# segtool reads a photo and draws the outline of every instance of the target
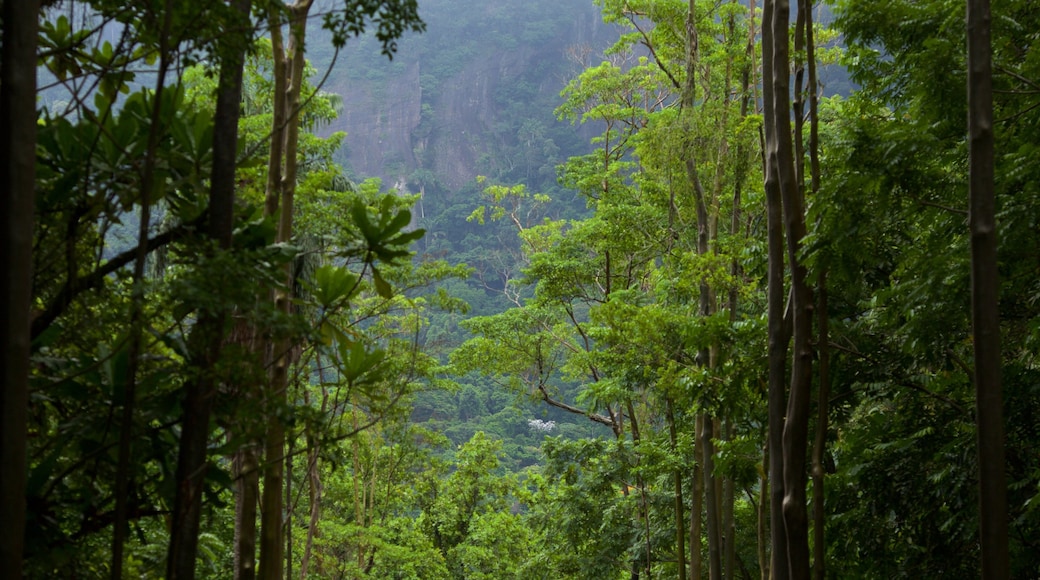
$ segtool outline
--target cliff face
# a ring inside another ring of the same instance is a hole
[[[552,116],[561,90],[579,69],[567,53],[601,51],[611,37],[608,27],[600,22],[598,11],[589,0],[474,2],[470,0],[427,0],[428,12],[421,13],[429,26],[424,36],[405,40],[391,64],[383,57],[369,56],[367,61],[348,58],[334,70],[325,89],[343,96],[344,107],[339,119],[327,131],[347,131],[343,161],[357,177],[380,176],[389,187],[411,184],[413,190],[432,183],[451,192],[473,182],[477,175],[506,175],[517,168],[520,125],[537,137],[537,152],[521,154],[532,167],[551,166],[564,160],[568,149],[545,144],[553,139],[552,131],[579,131],[569,125],[562,129]],[[377,52],[359,43],[353,47],[348,43],[347,50]],[[536,159],[556,155],[561,159]],[[523,117],[537,113],[535,120]]]
[[[343,109],[338,119],[329,127],[329,131],[346,131],[348,136],[345,142],[349,164],[359,175],[368,176],[390,177],[388,169],[396,169],[395,174],[416,165],[411,145],[411,135],[420,123],[422,94],[419,78],[420,65],[417,59],[403,66],[405,70],[386,79],[385,83],[365,82],[336,83],[330,89],[343,97]],[[397,168],[391,168],[390,164],[396,164]]]
[[[463,71],[456,75],[447,83],[435,106],[435,114],[443,120],[430,137],[428,156],[435,174],[451,189],[457,189],[467,181],[472,181],[480,169],[478,162],[481,155],[492,151],[495,134],[493,130],[499,111],[495,98],[496,93],[504,86],[518,83],[534,59],[562,58],[562,54],[545,54],[550,51],[537,51],[532,47],[521,47],[516,50],[485,55],[470,62]]]

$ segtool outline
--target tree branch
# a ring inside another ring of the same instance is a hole
[[[614,420],[599,414],[588,412],[578,408],[554,399],[550,396],[544,386],[539,385],[538,388],[545,403],[549,405],[566,411],[572,413],[582,415],[595,422],[614,428],[615,424]]]
[[[119,254],[92,272],[69,281],[50,302],[45,309],[33,318],[31,325],[31,339],[35,340],[60,316],[64,313],[73,300],[83,292],[100,286],[106,277],[134,261],[138,250],[136,246]],[[195,220],[175,227],[148,240],[145,251],[151,252],[181,238],[191,231],[205,219],[206,213]]]

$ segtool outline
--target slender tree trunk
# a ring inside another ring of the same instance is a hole
[[[233,455],[232,464],[235,487],[234,566],[234,580],[254,580],[257,572],[257,521],[260,490],[259,485],[261,465],[262,428],[264,424],[262,414],[257,412],[263,396],[263,381],[250,377],[240,383],[236,392],[239,397],[238,408],[245,411],[239,411],[235,427],[238,431],[237,436],[242,442]],[[267,342],[255,324],[244,319],[239,325],[238,334],[243,338],[239,341],[259,364],[256,368],[265,372],[270,367],[271,359]],[[257,296],[261,300],[266,300],[268,296]]]
[[[735,524],[734,517],[735,483],[732,477],[724,476],[722,480],[722,503],[721,510],[723,550],[723,577],[736,578]],[[732,79],[732,63],[727,59],[725,70],[725,81],[723,98],[724,106],[719,133],[725,136],[719,150],[717,165],[715,193],[717,199],[723,195],[723,168],[728,165],[727,160],[729,150],[728,123],[729,109],[731,105]],[[743,182],[746,175],[743,142],[738,140],[733,166],[733,193],[729,233],[735,238],[740,235],[741,217],[741,198]],[[731,325],[737,321],[738,292],[735,282],[728,292],[726,305]],[[747,69],[743,70],[740,103],[740,118],[742,122],[747,114],[747,85],[749,81]],[[727,44],[737,45],[738,39],[735,15],[731,15],[727,24]],[[731,429],[732,425],[730,419],[722,419],[723,440],[729,441],[732,435]],[[739,280],[741,268],[737,259],[732,259],[730,266],[730,273],[734,281]]]
[[[300,580],[306,580],[309,568],[309,564],[320,518],[320,505],[323,491],[318,464],[319,448],[317,442],[313,440],[309,442],[310,450],[308,454],[309,509],[309,523],[305,539],[304,552],[301,559],[300,570]]]
[[[195,374],[186,385],[183,406],[182,430],[176,478],[177,486],[174,504],[172,529],[167,561],[167,579],[194,579],[202,495],[207,465],[207,449],[210,416],[216,384],[212,371],[219,357],[223,342],[224,312],[203,310],[190,337],[191,352],[198,353],[194,358]],[[226,51],[222,62],[214,121],[213,162],[211,177],[207,232],[210,239],[222,250],[230,249],[232,236],[237,148],[244,56],[248,40],[250,0],[233,0],[232,5],[241,20],[236,26],[229,26],[229,30],[241,30],[242,34],[228,34],[225,38]]]
[[[649,533],[649,511],[645,481],[642,475],[637,473],[636,482],[639,492],[637,523],[643,523],[646,532],[644,543],[647,563],[651,561],[652,554]],[[641,435],[637,416],[631,397],[627,397],[625,403],[628,414],[634,451],[638,454],[641,443]],[[620,419],[614,422],[613,428],[616,439],[620,442],[624,441],[623,423]],[[638,580],[640,573],[640,569],[638,561],[633,560],[630,575],[631,580]],[[628,486],[624,485],[622,489],[623,495],[628,496]],[[618,417],[623,418],[624,412],[619,409]],[[608,279],[608,291],[609,295],[609,276]],[[611,412],[611,418],[615,415]]]
[[[292,501],[293,461],[295,456],[294,449],[294,439],[288,440],[288,450],[285,457],[285,472],[284,501],[286,508],[286,512],[283,521],[283,531],[285,539],[285,573],[284,578],[291,579],[293,575],[292,560],[293,538],[292,534],[294,505]]]
[[[273,86],[272,95],[272,126],[268,165],[265,200],[265,217],[277,217],[279,208],[286,125],[287,74],[281,15],[279,10],[272,3],[267,10],[268,30],[271,39],[273,68],[272,73]],[[251,580],[256,577],[256,502],[260,501],[260,470],[256,476],[241,480],[242,492],[239,497],[241,504],[238,514],[243,533],[240,537],[241,543],[237,548],[240,560],[236,570],[243,578]],[[263,439],[265,460],[262,465],[257,461],[257,469],[262,470],[265,486],[272,475],[270,471],[272,467],[268,458],[267,435]],[[272,358],[275,346],[266,338],[260,348],[265,359]],[[266,391],[259,394],[264,400],[265,413],[271,414],[269,395],[272,389],[268,384]],[[269,516],[261,523],[261,533],[272,533],[272,522]],[[273,544],[272,539],[261,539],[261,554]],[[274,302],[275,298],[273,291],[268,298]],[[254,520],[249,521],[250,514]],[[252,535],[248,535],[251,527]]]
[[[259,464],[256,443],[251,441],[239,449],[234,460],[236,502],[234,538],[235,580],[253,580],[256,575],[256,521],[259,490]]]
[[[714,447],[713,443],[714,419],[705,414],[699,438],[701,443],[703,464],[705,515],[709,549],[708,553],[709,575],[714,580],[721,578],[721,544],[719,514],[719,500],[714,469]],[[707,208],[706,194],[700,179],[696,158],[695,145],[688,134],[683,154],[687,175],[694,194],[697,218],[697,253],[702,256],[708,255],[713,230]],[[691,0],[687,20],[687,77],[683,92],[684,115],[693,115],[695,97],[694,92],[698,54],[698,38],[696,26],[695,3]],[[711,316],[713,310],[711,289],[705,279],[699,283],[699,314],[703,317]],[[698,355],[699,364],[710,367],[712,354],[710,349],[703,349]]]
[[[686,556],[684,504],[682,490],[682,470],[676,469],[673,475],[673,483],[674,513],[676,529],[676,548],[678,575],[678,580],[686,580]],[[666,402],[666,420],[667,418],[672,453],[676,452],[678,443],[673,401],[667,397]]]
[[[987,580],[1006,579],[1010,574],[1006,493],[999,308],[999,288],[994,186],[994,148],[990,27],[991,23],[989,0],[969,0],[967,4],[969,140],[969,225],[971,234],[972,294],[972,316],[979,472],[980,539],[982,556],[982,577]]]
[[[805,100],[806,92],[803,85],[805,73],[805,61],[806,5],[810,3],[806,0],[797,0],[797,14],[796,18],[793,56],[794,64],[793,108],[794,136],[793,142],[794,180],[800,190],[804,191],[805,178],[804,169],[805,150],[804,143]]]
[[[30,345],[30,308],[32,300],[32,256],[36,151],[36,95],[38,0],[9,0],[2,3],[2,61],[0,65],[0,219],[4,220],[0,234],[0,329],[0,467],[0,566],[4,574],[13,579],[22,578],[26,502],[28,385]]]
[[[826,553],[825,530],[824,478],[825,474],[824,463],[828,424],[829,372],[830,365],[829,344],[829,326],[827,306],[826,273],[821,271],[818,286],[819,310],[818,314],[819,344],[819,372],[818,409],[817,425],[813,450],[812,478],[813,482],[813,528],[814,546],[813,575],[816,580],[823,580],[826,574],[825,557]]]
[[[768,537],[769,506],[770,498],[768,468],[769,464],[769,445],[763,447],[762,469],[760,473],[760,488],[757,521],[757,552],[760,569],[760,580],[770,580],[770,561],[767,553]]]
[[[819,378],[816,434],[813,449],[813,526],[814,542],[813,575],[816,580],[825,580],[826,568],[824,459],[826,451],[830,389],[829,315],[826,284],[827,270],[825,265],[818,274],[818,306],[817,319],[818,333]],[[800,0],[805,17],[805,44],[808,73],[807,94],[809,101],[810,134],[809,139],[810,175],[810,190],[814,197],[819,192],[821,175],[819,157],[819,141],[818,88],[812,8],[812,0]]]
[[[806,55],[808,70],[808,88],[810,131],[809,144],[811,191],[814,196],[819,192],[821,175],[819,155],[819,115],[818,111],[819,91],[817,73],[817,63],[815,57],[815,39],[813,26],[812,5],[811,0],[801,0],[805,4],[806,24]]]
[[[284,127],[279,127],[275,119],[274,133],[283,139],[277,151],[282,157],[276,159],[276,148],[273,143],[269,170],[276,172],[269,175],[266,210],[271,210],[272,195],[276,196],[280,202],[277,241],[285,243],[292,238],[294,196],[296,180],[300,93],[303,78],[304,48],[307,19],[312,0],[299,0],[290,7],[290,40],[287,50],[282,50],[280,38],[275,43],[275,29],[281,30],[277,20],[271,26],[276,75],[281,71],[282,84],[276,79],[276,107],[279,101],[278,88],[283,89]],[[284,507],[282,499],[284,481],[285,431],[277,410],[285,405],[287,400],[288,374],[291,363],[292,341],[286,337],[276,343],[273,353],[275,358],[267,397],[268,409],[268,421],[265,451],[264,487],[262,497],[259,576],[262,580],[281,580],[283,574],[284,552],[283,518]],[[284,272],[286,288],[278,292],[275,300],[277,309],[286,314],[290,313],[291,264],[286,264]],[[278,192],[272,194],[271,186]]]
[[[698,412],[695,421],[694,467],[692,477],[690,529],[690,577],[696,580],[702,579],[703,570],[701,548],[701,540],[703,533],[702,519],[704,488],[703,461],[703,449],[701,437],[701,432],[703,428],[703,415]]]
[[[789,0],[776,0],[772,14],[772,78],[766,80],[772,84],[774,138],[769,148],[770,159],[774,162],[782,203],[787,255],[791,273],[793,334],[791,382],[783,434],[783,474],[784,480],[783,519],[787,534],[787,547],[791,579],[800,580],[809,578],[808,520],[806,506],[806,467],[812,376],[812,357],[811,336],[813,303],[805,266],[800,263],[801,242],[806,233],[802,195],[796,175],[790,122],[788,29],[790,4]]]
[[[359,436],[352,439],[353,494],[354,512],[354,522],[356,529],[357,538],[355,558],[355,563],[359,569],[363,568],[366,552],[366,548],[362,540],[362,531],[365,527],[364,523],[365,499],[366,484],[363,476],[364,470],[361,464],[361,444]],[[357,411],[355,407],[352,411],[353,429],[357,431],[359,424]]]
[[[750,164],[748,147],[741,138],[737,143],[734,173],[732,209],[730,227],[730,235],[735,239],[740,237],[743,217],[742,207],[743,199],[742,195]],[[747,118],[752,96],[752,80],[754,68],[755,34],[755,1],[751,0],[748,7],[748,28],[745,44],[745,56],[746,60],[740,73],[740,118],[742,122]],[[733,478],[727,478],[729,487],[724,502],[725,510],[724,523],[726,539],[725,563],[726,574],[730,577],[735,577],[736,551],[736,527],[734,515],[735,485]],[[764,570],[769,569],[765,556],[765,526],[766,492],[764,492],[758,507],[757,543],[760,567]],[[731,324],[738,320],[738,289],[734,283],[728,294],[728,306]],[[734,281],[741,280],[744,276],[738,259],[734,258],[731,263],[730,272]],[[735,20],[730,21],[730,34],[734,41],[737,37]],[[761,483],[764,491],[768,489],[768,479],[763,477]],[[728,421],[726,439],[730,438],[732,425]],[[763,475],[765,475],[767,462],[763,462]]]
[[[280,13],[272,4],[267,13],[269,34],[271,38],[273,68],[272,72],[273,80],[272,109],[273,113],[271,141],[268,163],[265,203],[265,216],[276,216],[280,201],[280,188],[282,180],[283,154],[285,139],[287,106],[286,108],[288,78],[286,70],[287,66]]]
[[[773,20],[777,7],[777,0],[766,0],[764,4],[762,29],[764,130],[765,152],[765,190],[767,221],[768,277],[767,307],[768,315],[768,453],[769,459],[768,474],[770,493],[770,529],[771,545],[770,570],[774,580],[786,580],[789,576],[787,549],[787,534],[783,519],[784,482],[783,475],[783,434],[786,411],[786,377],[787,339],[784,330],[784,307],[785,303],[782,210],[777,149],[777,131],[774,110],[774,56],[775,44]],[[786,120],[786,106],[781,109],[781,116]],[[786,58],[781,64],[786,75]],[[786,44],[786,28],[783,37]]]
[[[700,578],[702,574],[700,551],[702,505],[706,506],[705,514],[709,548],[709,573],[712,579],[718,578],[720,562],[718,548],[718,523],[713,468],[712,419],[700,412],[695,421],[696,456],[695,479],[701,489],[694,488],[695,508],[691,514],[691,573],[694,578]],[[692,135],[684,135],[683,157],[688,180],[695,196],[697,219],[697,250],[699,255],[706,255],[709,250],[709,228],[705,194],[699,175]],[[686,24],[686,74],[681,96],[682,100],[683,115],[688,119],[693,115],[696,99],[697,64],[699,56],[699,41],[696,23],[696,1],[689,0]],[[710,314],[710,290],[705,281],[700,282],[699,312],[702,317]],[[699,364],[708,365],[709,351],[705,349],[698,353]],[[695,547],[696,557],[692,558]]]
[[[734,513],[735,495],[735,483],[732,477],[726,476],[721,479],[723,484],[722,499],[723,575],[727,578],[737,578],[736,563],[736,549],[735,540],[736,530]],[[732,429],[730,420],[724,420],[723,425],[723,439],[729,441],[732,436]]]
[[[151,194],[160,140],[164,132],[160,118],[164,89],[171,56],[168,42],[172,20],[172,0],[166,0],[162,8],[162,26],[159,37],[159,64],[153,99],[148,138],[143,166],[140,177],[140,198],[141,210],[139,218],[138,241],[133,271],[128,358],[122,408],[117,464],[115,479],[115,501],[111,550],[110,579],[121,580],[123,573],[123,553],[127,530],[127,506],[131,476],[130,467],[137,381],[142,343],[145,291],[145,269],[148,250],[147,245],[151,216]]]
[[[708,540],[708,552],[709,576],[712,580],[721,579],[721,549],[719,516],[716,480],[714,472],[714,420],[709,416],[705,415],[700,436],[703,452],[706,514],[705,515]]]

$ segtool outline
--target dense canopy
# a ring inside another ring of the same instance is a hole
[[[0,459],[0,569],[13,578],[731,578],[1025,578],[1040,575],[1040,82],[1039,13],[1025,0],[986,1],[474,0],[230,0],[216,1],[8,0],[2,6],[0,53],[0,345],[3,351]]]

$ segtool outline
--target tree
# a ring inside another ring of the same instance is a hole
[[[292,238],[294,210],[293,204],[297,180],[297,157],[300,97],[302,87],[307,16],[312,4],[312,0],[299,0],[288,7],[289,45],[283,46],[281,9],[271,7],[268,17],[272,43],[274,80],[272,138],[269,158],[265,208],[265,216],[277,219],[276,243],[289,243]],[[289,367],[292,363],[292,338],[287,336],[264,349],[272,349],[273,362],[270,381],[264,396],[268,404],[263,475],[263,494],[261,501],[260,555],[258,575],[263,580],[276,580],[283,576],[284,556],[283,473],[285,446],[284,428],[278,410],[284,407],[287,400]],[[276,309],[284,315],[291,314],[292,267],[289,262],[283,266],[283,287],[273,292]]]
[[[968,61],[965,56],[964,3],[948,2],[931,5],[896,2],[878,11],[871,3],[849,2],[839,7],[837,23],[848,44],[850,70],[863,90],[845,100],[834,100],[821,107],[821,139],[827,151],[821,197],[811,210],[822,218],[810,253],[826,258],[830,299],[831,346],[837,358],[831,401],[837,401],[833,437],[836,473],[828,483],[828,566],[835,574],[928,575],[979,575],[980,563],[976,424],[971,410],[975,386],[972,352],[977,336],[971,329],[971,265],[968,193],[971,179],[966,122]],[[1022,264],[1036,231],[1024,223],[1035,216],[1036,193],[1022,180],[1035,173],[1020,155],[1036,146],[1021,126],[1034,120],[1036,99],[1029,92],[1037,73],[1022,57],[1036,49],[1019,30],[1033,20],[1022,4],[1004,4],[992,23],[994,188],[999,250],[1001,373],[1006,402],[1005,443],[1011,576],[1026,574],[1035,519],[1018,508],[1036,494],[1019,492],[1017,485],[1034,485],[1017,458],[1033,445],[1023,426],[1032,420],[1017,410],[1034,399],[1024,382],[1035,376],[1021,365],[1034,358],[1026,338],[1037,311],[1024,303]],[[900,514],[886,523],[870,513]],[[894,536],[903,538],[897,543],[868,539]],[[879,558],[902,562],[897,566],[879,565]]]
[[[787,566],[791,578],[809,578],[808,525],[805,489],[813,355],[811,344],[813,301],[807,278],[807,271],[800,254],[806,232],[803,188],[796,175],[790,116],[789,21],[790,3],[782,0],[771,2],[767,0],[765,13],[769,17],[763,28],[763,44],[770,48],[763,51],[764,98],[768,103],[766,111],[766,181],[768,212],[771,221],[770,248],[770,358],[771,443],[777,443],[777,432],[782,424],[781,448],[771,446],[771,485],[774,498],[781,496],[777,488],[782,466],[782,512],[785,538],[774,535],[774,554],[782,544],[787,553]],[[782,314],[783,278],[782,274],[783,260],[777,243],[780,239],[778,219],[782,216],[791,284],[790,308],[787,314]],[[781,381],[788,340],[785,325],[789,321],[793,335],[791,373],[785,413],[779,412],[785,389]],[[784,562],[774,555],[773,570],[779,579]],[[781,525],[776,511],[778,500],[773,499],[773,527]]]
[[[372,271],[383,272],[375,295],[392,294],[391,283],[410,290],[430,279],[455,273],[435,266],[415,275],[402,265],[421,230],[407,231],[409,198],[367,197],[359,190],[337,249],[360,273],[323,270],[315,281],[303,276],[272,285],[272,271],[292,262],[296,252],[286,244],[272,245],[270,222],[257,217],[251,185],[260,173],[251,162],[264,139],[255,135],[256,113],[239,123],[243,55],[251,44],[250,2],[189,6],[162,4],[135,8],[100,0],[72,5],[68,13],[49,12],[40,29],[41,61],[68,101],[45,95],[41,117],[26,115],[40,135],[35,160],[37,198],[33,239],[32,397],[28,417],[34,438],[29,444],[26,492],[11,497],[28,497],[29,540],[24,550],[27,573],[34,575],[158,574],[166,566],[170,576],[191,577],[200,561],[219,569],[211,555],[225,528],[200,532],[200,514],[211,513],[231,484],[222,462],[211,457],[217,436],[236,435],[238,413],[248,413],[249,401],[237,406],[231,391],[263,364],[236,342],[243,320],[298,329],[315,321],[301,317],[275,320],[255,304],[255,288],[304,284],[328,315],[348,305],[344,295],[371,284]],[[419,27],[414,1],[346,5],[326,18],[342,42],[374,22],[387,49],[406,27]],[[155,90],[130,91],[140,67],[157,62],[160,71],[178,71],[204,54],[214,77],[212,96],[199,89],[190,99],[181,74],[158,74]],[[327,162],[337,138],[318,143],[304,132],[301,160]],[[361,348],[351,362],[367,367],[352,374],[354,381],[378,364],[384,352],[371,346],[384,335]],[[406,379],[404,385],[373,382],[373,399],[386,395],[391,406],[416,386]],[[394,354],[407,353],[410,377],[428,372],[413,349],[396,348]],[[305,174],[298,176],[307,191],[333,188],[331,172],[327,184]],[[173,534],[165,560],[154,547]],[[172,509],[169,531],[157,520]],[[386,311],[373,308],[364,315],[377,318]],[[250,147],[242,152],[239,126]],[[228,437],[227,448],[234,449],[238,440]]]
[[[191,356],[195,369],[185,388],[180,446],[177,468],[177,494],[175,498],[167,568],[167,578],[194,578],[203,488],[205,478],[211,414],[217,388],[213,370],[220,358],[225,335],[226,315],[223,309],[202,311],[190,338]],[[225,34],[222,48],[226,51],[221,65],[213,124],[213,164],[210,179],[207,236],[218,252],[231,249],[234,218],[236,164],[243,69],[248,40],[250,1],[235,0],[231,5],[237,18],[228,21],[228,29],[239,34]]]
[[[998,262],[993,183],[993,119],[989,0],[974,0],[967,3],[968,52],[967,64],[969,155],[969,220],[971,233],[972,295],[972,317],[979,473],[980,540],[982,547],[982,578],[1009,578],[1008,546],[1003,400],[1000,378],[1001,371]]]
[[[5,273],[0,288],[0,352],[0,382],[3,386],[0,397],[0,465],[4,466],[0,479],[0,520],[6,522],[0,534],[0,566],[13,578],[21,578],[24,537],[27,443],[28,384],[30,343],[29,329],[32,282],[32,254],[36,135],[36,56],[39,1],[32,0],[24,2],[2,2],[2,60],[0,64],[0,160],[0,214],[4,219],[0,239],[0,271]]]
[[[765,149],[765,182],[768,228],[767,235],[768,245],[768,430],[770,509],[771,552],[770,571],[777,580],[789,578],[789,556],[786,548],[788,541],[786,527],[783,522],[784,477],[783,432],[786,413],[784,408],[787,394],[785,374],[789,338],[784,323],[784,279],[782,205],[777,161],[773,156],[773,148],[778,139],[777,132],[773,78],[777,59],[773,56],[777,44],[773,22],[776,4],[767,0],[764,4],[762,34],[762,64]],[[780,114],[786,124],[786,113],[784,109]],[[786,71],[786,60],[781,64]]]
[[[452,357],[461,369],[481,368],[550,405],[610,427],[619,447],[635,450],[632,482],[617,474],[623,496],[631,496],[633,542],[630,575],[637,576],[663,568],[676,575],[686,568],[686,530],[692,529],[690,562],[700,562],[702,506],[709,506],[712,570],[719,577],[728,552],[736,532],[724,538],[730,474],[713,468],[717,442],[727,431],[721,418],[746,411],[737,401],[747,392],[747,360],[730,349],[742,315],[716,309],[716,297],[744,289],[742,276],[730,274],[734,249],[743,235],[742,218],[728,236],[717,227],[720,214],[743,216],[742,196],[724,194],[746,184],[737,166],[748,167],[754,123],[740,115],[740,99],[731,98],[735,67],[729,59],[748,56],[742,28],[746,11],[738,4],[726,3],[724,11],[694,10],[685,3],[607,3],[604,18],[625,23],[631,32],[623,36],[612,59],[589,68],[570,84],[559,112],[567,117],[606,125],[593,154],[571,160],[563,169],[565,183],[581,191],[595,211],[589,219],[548,221],[535,226],[514,221],[526,252],[524,273],[535,291],[508,313],[471,320],[470,327],[481,334]],[[523,192],[499,196],[506,188],[489,188],[499,218],[522,216]],[[561,400],[567,384],[555,376],[583,382],[578,406]],[[670,499],[665,522],[657,502],[664,477]],[[635,59],[627,50],[640,43],[652,57]],[[667,461],[644,459],[658,454],[669,457]]]

